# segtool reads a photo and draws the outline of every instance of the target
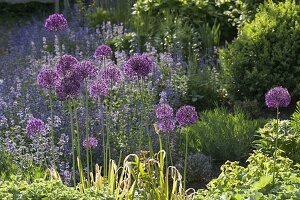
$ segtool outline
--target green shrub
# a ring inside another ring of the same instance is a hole
[[[258,151],[249,157],[247,161],[250,164],[246,167],[239,166],[237,162],[226,162],[221,168],[221,173],[217,179],[214,179],[208,184],[207,189],[198,190],[198,196],[194,199],[217,200],[226,199],[239,200],[248,199],[263,200],[267,199],[271,200],[294,199],[300,199],[300,166],[298,165],[294,166],[292,161],[290,159],[280,156],[277,157],[277,162],[275,166],[275,169],[277,173],[275,185],[272,185],[272,180],[273,158],[266,155]]]
[[[191,138],[190,143],[192,150],[204,153],[204,154],[209,155],[213,158],[220,161],[229,160],[238,160],[247,154],[255,135],[256,131],[259,126],[259,122],[251,120],[241,112],[230,113],[223,108],[217,108],[211,111],[206,111],[200,115],[200,121],[188,129]]]
[[[264,95],[272,86],[281,85],[289,89],[293,98],[299,98],[300,90],[299,72],[300,62],[300,27],[299,23],[300,19],[300,6],[288,0],[284,3],[277,4],[270,2],[259,8],[259,12],[256,15],[254,20],[250,23],[246,23],[244,27],[240,30],[238,37],[225,50],[221,51],[220,58],[225,77],[227,90],[233,100],[255,100],[262,103],[264,99]]]

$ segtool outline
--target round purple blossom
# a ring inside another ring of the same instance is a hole
[[[67,28],[68,26],[68,25],[67,21],[63,15],[64,14],[52,14],[54,15],[50,15],[46,20],[45,24],[45,28],[50,31],[59,31]]]
[[[97,70],[95,65],[90,61],[83,61],[79,63],[78,64],[76,70],[78,70],[78,72],[80,75],[82,79],[90,78],[94,78],[96,76]]]
[[[169,118],[173,117],[173,112],[174,114],[173,108],[168,104],[164,103],[162,104],[161,104],[158,106],[157,107],[155,110],[157,118],[160,119]]]
[[[45,126],[43,121],[39,119],[35,118],[31,118],[27,121],[26,132],[28,136],[34,136],[41,133],[45,131]]]
[[[47,89],[52,89],[54,88],[56,84],[59,79],[57,72],[52,69],[42,69],[39,73],[37,77],[37,84],[41,87]]]
[[[94,54],[95,59],[96,58],[100,58],[111,57],[112,53],[112,49],[109,46],[105,45],[101,45],[99,46],[98,46]]]
[[[271,89],[265,94],[265,102],[268,107],[271,108],[287,107],[290,103],[291,99],[291,97],[287,89],[282,87],[283,86],[279,86]]]
[[[76,96],[80,94],[81,86],[82,86],[82,82],[81,80],[71,76],[72,77],[61,79],[59,80],[56,85],[55,88],[56,95],[57,95],[59,99],[63,101],[70,97]]]
[[[93,148],[97,147],[98,143],[98,140],[94,137],[89,137],[86,139],[84,139],[83,144],[84,147],[87,148]]]
[[[56,65],[56,70],[59,75],[59,76],[63,78],[72,76],[76,71],[77,69],[78,71],[77,65],[79,64],[76,58],[70,55],[63,55],[59,60]],[[80,74],[79,72],[78,75]]]
[[[109,91],[109,88],[106,82],[104,81],[97,81],[93,82],[90,86],[89,91],[91,97],[95,98],[101,96],[107,96]]]
[[[136,78],[134,77],[142,78],[147,76],[152,71],[154,64],[152,60],[148,57],[144,55],[136,55],[132,57],[125,63],[124,68],[124,73],[131,79]]]
[[[158,130],[164,133],[174,132],[173,131],[175,130],[176,126],[176,121],[173,119],[169,118],[165,118],[165,119],[160,120],[158,124]]]
[[[187,105],[185,106],[180,107],[176,113],[176,119],[181,126],[186,126],[194,123],[198,120],[198,116],[195,107]]]
[[[121,70],[114,66],[115,65],[111,65],[106,68],[102,70],[101,74],[101,78],[109,82],[114,82],[119,83],[121,80]]]

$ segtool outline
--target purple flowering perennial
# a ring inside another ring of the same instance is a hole
[[[79,63],[78,64],[75,68],[75,71],[78,70],[78,72],[80,75],[82,79],[90,78],[94,78],[96,76],[97,72],[96,66],[90,61],[83,61]]]
[[[73,74],[77,72],[79,76],[81,74],[75,70],[78,70],[78,67],[77,69],[78,62],[76,58],[70,55],[63,55],[59,60],[56,65],[56,70],[60,77],[63,78],[69,77],[73,75]]]
[[[95,98],[103,96],[107,96],[109,91],[109,88],[106,82],[104,81],[96,81],[92,83],[89,88],[89,92],[91,97]]]
[[[112,53],[112,49],[109,46],[105,45],[101,45],[99,46],[98,46],[94,54],[94,57],[97,58],[106,58],[111,57]]]
[[[166,119],[161,119],[158,124],[158,127],[159,131],[163,132],[164,133],[169,133],[174,131],[176,127],[176,121],[174,119],[168,118],[164,118]]]
[[[64,14],[52,14],[54,15],[50,15],[46,20],[45,24],[45,28],[49,31],[60,31],[66,29],[68,27],[68,23],[64,16],[62,15]]]
[[[98,140],[94,137],[89,137],[86,139],[84,139],[83,144],[84,147],[87,148],[94,148],[98,146]]]
[[[45,126],[43,121],[39,119],[35,118],[31,118],[27,121],[26,132],[28,136],[34,136],[39,134],[45,131]]]
[[[56,85],[55,90],[56,94],[61,101],[63,101],[71,97],[78,96],[80,93],[81,88],[82,84],[82,80],[72,76],[68,78],[60,79],[59,81]]]
[[[158,119],[170,118],[173,117],[174,112],[172,107],[168,104],[163,103],[163,104],[158,105],[156,109],[155,108],[156,115]]]
[[[268,107],[271,108],[287,107],[290,103],[291,99],[291,97],[287,89],[282,87],[283,86],[279,86],[271,89],[265,94],[265,102]]]
[[[185,106],[180,107],[176,113],[176,119],[180,125],[181,126],[186,126],[194,123],[198,120],[198,116],[195,107],[187,105]]]
[[[109,82],[113,82],[118,83],[121,81],[121,70],[116,67],[112,65],[111,65],[106,68],[102,70],[101,74],[101,78]]]
[[[136,77],[141,78],[143,78],[149,75],[150,72],[151,74],[154,65],[153,61],[148,57],[144,55],[136,55],[132,57],[125,63],[124,68],[124,74],[128,76],[128,78],[133,79]]]
[[[57,72],[52,69],[42,69],[39,73],[37,77],[37,84],[41,87],[45,89],[54,89],[56,84],[59,79]]]

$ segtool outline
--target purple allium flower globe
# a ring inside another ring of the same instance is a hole
[[[106,68],[102,70],[101,74],[101,78],[109,82],[113,82],[118,83],[121,81],[121,70],[114,66],[115,65],[111,65]]]
[[[180,125],[181,127],[187,126],[194,123],[198,120],[198,116],[195,107],[187,105],[180,107],[176,113],[176,119]]]
[[[37,84],[41,87],[45,89],[54,89],[56,84],[59,79],[58,75],[56,71],[52,69],[42,69],[39,73],[37,77]]]
[[[45,28],[49,31],[60,31],[66,29],[68,27],[68,23],[64,16],[62,15],[64,14],[52,14],[54,15],[50,15],[46,20],[45,24]]]
[[[173,117],[174,112],[172,107],[168,104],[164,103],[159,105],[158,105],[156,109],[155,110],[157,118],[160,119],[169,118]]]
[[[95,65],[90,61],[83,61],[79,63],[78,63],[76,71],[77,70],[78,70],[80,75],[82,79],[90,78],[94,78],[96,76],[97,70]]]
[[[98,140],[94,137],[89,137],[86,139],[84,139],[83,144],[84,147],[87,148],[94,148],[98,146]]]
[[[168,118],[164,118],[166,119],[161,119],[158,123],[158,130],[164,133],[169,133],[174,131],[176,127],[176,121],[174,119]]]
[[[287,89],[282,87],[283,86],[279,86],[271,89],[265,94],[265,102],[268,107],[271,108],[287,107],[290,103],[291,99],[291,97]]]
[[[63,78],[72,76],[76,71],[77,70],[78,60],[74,57],[70,55],[63,55],[59,60],[56,65],[56,70],[59,75],[59,76]],[[78,75],[80,74],[79,72]]]
[[[77,77],[71,77],[69,78],[61,79],[56,85],[55,90],[56,94],[59,98],[61,101],[65,100],[70,97],[78,96],[80,93],[81,88],[82,84],[82,82],[81,80],[76,78]]]
[[[45,127],[44,123],[41,119],[33,118],[33,117],[31,118],[27,121],[26,132],[28,136],[34,136],[39,134],[45,131]]]
[[[134,79],[135,77],[142,78],[143,78],[149,75],[150,72],[151,74],[154,65],[153,61],[147,56],[143,55],[136,55],[132,57],[125,63],[124,68],[124,72],[130,79]]]
[[[98,46],[94,54],[94,57],[97,58],[107,58],[111,57],[112,53],[112,49],[109,46],[105,45],[101,45],[99,46]]]
[[[95,98],[103,96],[107,96],[109,91],[109,88],[106,82],[104,81],[96,81],[92,83],[89,88],[89,92],[91,97]]]

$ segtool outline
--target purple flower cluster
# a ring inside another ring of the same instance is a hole
[[[90,85],[89,89],[89,92],[91,97],[95,98],[103,96],[107,96],[109,91],[109,88],[106,82],[102,80],[103,81],[98,81],[100,80],[94,82]]]
[[[265,102],[268,107],[271,108],[287,107],[290,103],[291,99],[291,97],[287,89],[282,87],[283,86],[279,86],[271,89],[265,94]]]
[[[111,65],[106,68],[102,70],[101,74],[101,78],[104,80],[109,81],[107,82],[119,83],[121,80],[121,70],[113,65]]]
[[[158,130],[164,133],[166,133],[174,131],[176,126],[176,122],[174,119],[174,113],[173,108],[168,104],[164,103],[159,105],[158,105],[156,109],[155,108],[156,115],[159,120],[158,125]]]
[[[147,56],[143,55],[136,55],[132,57],[125,63],[124,68],[124,74],[128,76],[128,78],[133,79],[137,77],[139,78],[143,78],[147,76],[152,72],[154,65],[153,61]]]
[[[176,121],[172,118],[163,118],[165,119],[161,119],[158,123],[158,127],[159,131],[163,132],[164,133],[173,132],[175,130],[176,126]]]
[[[85,148],[93,148],[97,147],[98,143],[98,140],[94,137],[89,137],[85,139],[84,138],[83,145]]]
[[[59,77],[56,71],[52,69],[44,69],[40,71],[37,77],[37,84],[41,87],[45,89],[54,89],[56,84],[59,79]]]
[[[169,118],[173,117],[174,112],[173,109],[169,104],[163,103],[164,104],[160,104],[159,107],[158,105],[155,111],[156,113],[157,118],[160,119]]]
[[[180,107],[176,113],[176,120],[178,121],[179,125],[183,127],[194,123],[198,120],[198,116],[195,107],[187,105]]]
[[[70,55],[63,55],[57,63],[56,66],[56,70],[60,77],[62,78],[66,78],[70,77],[75,74],[80,75],[80,71],[76,71],[78,70],[77,65],[79,64],[78,60],[74,57]]]
[[[47,30],[52,31],[58,31],[66,29],[68,27],[68,23],[64,16],[62,15],[64,14],[52,14],[54,15],[50,15],[46,20],[45,25],[44,25]]]
[[[77,66],[77,67],[82,79],[90,78],[94,78],[96,76],[97,72],[96,66],[90,61],[84,61],[80,62]]]
[[[97,58],[107,58],[111,57],[112,53],[112,49],[109,46],[105,45],[101,45],[99,46],[98,46],[94,54],[94,57]]]
[[[45,125],[43,121],[39,119],[35,118],[31,118],[27,121],[26,132],[28,136],[34,136],[39,134],[45,131]]]

